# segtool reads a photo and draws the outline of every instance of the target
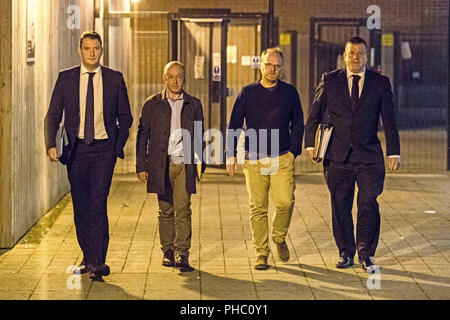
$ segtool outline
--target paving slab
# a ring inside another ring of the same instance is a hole
[[[338,255],[332,232],[329,194],[322,173],[300,173],[296,175],[295,204],[287,241],[292,256],[286,264],[280,261],[275,251],[271,252],[268,261],[270,268],[266,270],[253,270],[253,264],[256,258],[251,235],[248,199],[242,172],[231,178],[223,170],[209,168],[198,186],[198,193],[192,196],[192,243],[190,261],[195,271],[184,273],[175,268],[161,266],[162,256],[159,241],[156,195],[146,194],[144,186],[138,182],[134,174],[115,175],[108,203],[110,227],[110,240],[107,262],[111,269],[111,275],[102,283],[90,282],[88,275],[72,275],[73,267],[81,262],[82,254],[77,244],[70,195],[66,196],[51,210],[11,249],[0,249],[0,300],[142,300],[367,300],[450,300],[450,192],[450,181],[448,172],[433,174],[398,173],[387,175],[383,194],[379,198],[381,217],[381,234],[375,261],[382,267],[378,278],[367,274],[358,263],[350,269],[336,269],[335,265]],[[273,218],[273,206],[270,200],[269,221]],[[352,215],[356,220],[356,206]],[[276,248],[271,239],[270,248]]]

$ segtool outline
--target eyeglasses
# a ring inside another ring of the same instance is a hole
[[[264,63],[265,67],[268,68],[272,69],[275,68],[276,70],[280,70],[282,67],[282,65],[268,63]]]

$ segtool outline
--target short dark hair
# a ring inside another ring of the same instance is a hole
[[[347,41],[346,44],[348,43],[355,44],[364,44],[367,49],[367,44],[365,40],[360,37],[353,37]]]
[[[80,49],[82,46],[82,42],[84,38],[97,39],[100,43],[101,46],[102,44],[101,36],[98,33],[94,31],[88,30],[89,31],[85,31],[81,34],[79,43]]]

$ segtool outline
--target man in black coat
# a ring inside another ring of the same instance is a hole
[[[389,170],[397,170],[400,165],[400,142],[394,114],[391,86],[388,78],[366,68],[366,42],[357,36],[346,42],[344,57],[346,69],[333,71],[323,75],[317,88],[306,126],[305,145],[312,160],[316,129],[321,122],[328,122],[334,127],[333,132],[324,161],[324,174],[331,196],[333,234],[339,250],[340,259],[335,266],[339,268],[353,267],[356,250],[362,267],[370,273],[378,269],[373,259],[378,242],[380,229],[380,216],[377,198],[382,192],[385,175],[385,169],[383,152],[377,135],[380,115],[384,127]],[[356,182],[358,187],[357,204],[358,209],[355,241],[352,210]]]
[[[103,281],[102,276],[109,275],[110,269],[105,263],[109,239],[107,211],[107,200],[117,157],[124,158],[123,149],[129,134],[129,129],[133,121],[125,83],[121,73],[99,65],[103,49],[100,36],[95,32],[86,31],[82,34],[78,50],[82,65],[60,72],[53,92],[48,112],[45,118],[45,140],[47,153],[51,161],[59,161],[67,166],[73,204],[77,239],[83,252],[82,268],[75,271],[82,273],[90,272],[90,278],[95,281]],[[68,144],[61,155],[57,155],[56,138],[63,115]]]
[[[182,271],[192,271],[188,258],[191,244],[191,215],[190,202],[191,194],[196,193],[196,179],[198,175],[194,153],[195,151],[201,160],[204,148],[203,137],[203,110],[200,100],[188,94],[183,90],[184,80],[184,65],[176,61],[172,61],[167,64],[164,69],[163,79],[166,85],[164,90],[153,95],[147,99],[143,107],[138,129],[136,147],[136,167],[138,178],[147,185],[147,193],[157,193],[159,209],[159,229],[161,248],[164,254],[162,265],[180,267]],[[205,168],[202,161],[202,172]]]

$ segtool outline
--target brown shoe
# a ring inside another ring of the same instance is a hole
[[[254,269],[257,270],[263,270],[269,268],[269,265],[267,263],[267,256],[260,255],[256,260],[255,264],[254,265]]]
[[[276,245],[279,257],[282,262],[286,262],[289,260],[290,256],[288,247],[285,241],[284,241],[280,243],[276,243]]]

